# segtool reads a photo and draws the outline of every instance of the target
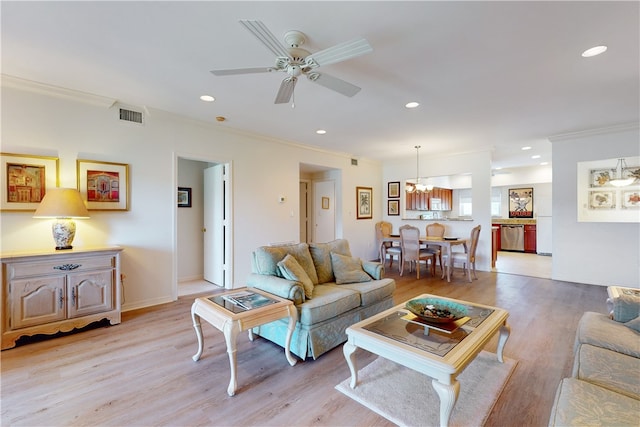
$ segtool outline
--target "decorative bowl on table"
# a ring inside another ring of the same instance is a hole
[[[407,302],[405,306],[410,312],[427,322],[440,323],[452,322],[466,316],[468,313],[467,307],[458,303],[452,301],[436,298],[418,298]]]

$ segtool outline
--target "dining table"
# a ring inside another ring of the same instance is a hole
[[[436,245],[440,247],[443,253],[450,254],[453,246],[462,245],[465,253],[468,251],[468,238],[446,237],[442,237],[422,236],[419,238],[420,244],[429,245]],[[447,260],[445,268],[442,268],[442,278],[444,278],[446,273],[447,281],[451,283],[451,273],[453,266],[451,256],[447,256],[446,259]],[[401,239],[399,234],[391,234],[391,235],[383,237],[381,245],[385,242],[397,243],[399,244]]]

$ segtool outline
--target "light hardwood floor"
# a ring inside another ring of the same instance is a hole
[[[350,375],[340,346],[315,360],[309,360],[290,367],[280,347],[260,338],[251,343],[244,333],[238,339],[238,392],[233,398],[225,394],[229,379],[228,359],[222,333],[203,323],[205,350],[200,362],[191,361],[197,346],[189,311],[193,297],[184,297],[173,303],[123,314],[123,323],[23,345],[1,352],[1,424],[8,426],[67,426],[71,425],[136,426],[392,426],[389,422],[335,390],[334,386]],[[520,362],[497,402],[487,422],[491,426],[547,426],[555,390],[561,378],[570,375],[574,334],[578,320],[584,311],[605,312],[606,288],[510,274],[478,272],[479,280],[467,283],[458,269],[451,284],[425,274],[418,282],[413,275],[398,276],[394,269],[387,274],[398,281],[394,299],[399,303],[425,292],[502,307],[510,311],[511,336],[505,349],[505,355]],[[375,356],[360,350],[357,355],[360,368],[371,362]],[[425,420],[421,425],[434,425],[438,420]],[[495,338],[486,348],[495,351]]]

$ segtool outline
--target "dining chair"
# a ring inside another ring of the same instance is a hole
[[[384,265],[388,255],[390,259],[390,267],[392,267],[394,257],[398,259],[399,264],[401,261],[401,250],[399,246],[394,246],[393,242],[383,241],[383,237],[390,237],[392,230],[392,223],[381,221],[375,224],[376,240],[378,246],[380,262]]]
[[[431,223],[426,226],[426,237],[432,237],[443,238],[445,233],[445,227],[443,224],[437,223]],[[441,271],[443,271],[442,262],[442,254],[441,247],[436,245],[428,245],[427,243],[426,250],[433,252],[436,256],[440,265]]]
[[[417,280],[420,278],[420,261],[424,261],[427,266],[431,261],[431,274],[435,277],[435,269],[436,255],[432,252],[420,247],[420,230],[416,227],[409,225],[404,225],[399,228],[400,233],[401,249],[402,253],[400,263],[400,275],[403,276],[404,266],[409,261],[410,271],[414,264],[416,267]]]
[[[477,280],[476,271],[476,267],[475,263],[476,259],[476,252],[478,244],[481,227],[480,224],[471,230],[469,245],[466,252],[455,252],[453,251],[449,254],[442,254],[446,264],[451,266],[452,270],[454,267],[456,262],[463,265],[463,271],[466,272],[469,282],[472,282],[471,270],[473,270],[473,278]]]

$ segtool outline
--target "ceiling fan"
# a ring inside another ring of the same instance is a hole
[[[342,43],[318,52],[312,53],[300,47],[305,43],[306,37],[302,32],[293,30],[285,33],[284,38],[287,47],[281,43],[261,21],[253,20],[240,20],[239,22],[248,30],[272,52],[276,55],[275,65],[270,67],[262,67],[216,70],[210,72],[217,76],[270,72],[279,71],[287,74],[281,84],[275,99],[275,104],[289,103],[299,76],[304,75],[311,81],[349,97],[353,96],[360,91],[359,87],[338,78],[316,71],[319,67],[347,60],[373,51],[366,39],[362,38]]]

